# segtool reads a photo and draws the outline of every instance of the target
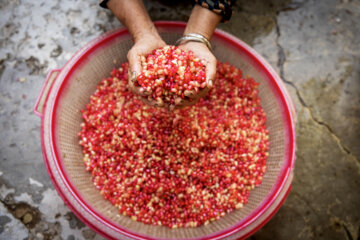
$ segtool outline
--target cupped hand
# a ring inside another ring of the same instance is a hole
[[[202,97],[204,97],[213,85],[216,75],[216,59],[214,56],[205,44],[197,42],[188,42],[178,45],[180,49],[193,52],[195,56],[202,60],[206,67],[206,87],[197,92],[193,91],[185,91],[185,99],[178,97],[175,101],[175,105],[168,106],[159,98],[160,102],[152,98],[137,82],[137,76],[142,72],[141,57],[150,54],[155,49],[166,46],[166,44],[159,36],[149,35],[138,40],[133,47],[128,53],[129,67],[129,89],[136,94],[140,96],[141,100],[147,104],[152,106],[165,107],[171,110],[193,105]]]
[[[189,91],[185,93],[186,99],[179,99],[176,103],[175,108],[181,108],[187,106],[194,105],[200,98],[204,97],[207,93],[213,86],[216,75],[216,67],[217,61],[215,57],[206,45],[199,42],[195,42],[189,41],[179,45],[179,48],[183,50],[192,51],[196,57],[200,59],[204,64],[206,68],[205,70],[206,74],[206,83],[207,83],[206,87],[202,89],[198,92],[193,91]]]
[[[134,93],[140,96],[142,101],[148,104],[153,106],[161,104],[152,99],[147,97],[147,93],[143,91],[137,81],[137,77],[141,73],[142,69],[141,61],[141,57],[145,57],[149,54],[155,49],[160,48],[166,46],[166,44],[161,38],[158,34],[148,34],[144,35],[136,41],[133,47],[128,52],[127,56],[129,63],[129,89]]]

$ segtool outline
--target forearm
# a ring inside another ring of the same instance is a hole
[[[186,28],[184,32],[184,34],[193,33],[201,34],[202,35],[209,40],[210,40],[217,26],[221,20],[222,18],[221,16],[209,10],[198,5],[195,5],[188,22]]]
[[[128,30],[133,37],[135,42],[144,37],[144,36],[149,34],[154,35],[158,35],[154,25],[149,16],[143,4],[142,0],[110,0],[107,4],[108,7],[118,19]]]

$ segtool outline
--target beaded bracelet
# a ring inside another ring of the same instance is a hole
[[[190,33],[185,35],[176,41],[176,45],[178,45],[184,42],[192,41],[204,43],[209,49],[211,52],[211,45],[208,39],[207,39],[203,36],[199,34],[194,33]]]

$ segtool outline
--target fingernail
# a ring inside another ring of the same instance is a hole
[[[213,86],[213,81],[210,79],[209,79],[207,84],[209,88],[212,88]]]
[[[175,105],[177,105],[181,104],[182,100],[179,96],[178,98],[175,99]]]
[[[170,105],[169,107],[169,111],[174,111],[175,109],[175,105]]]
[[[194,94],[193,93],[191,90],[185,90],[184,93],[185,96],[189,97]]]
[[[131,78],[131,79],[134,83],[136,79],[136,75],[137,75],[135,71],[132,71]]]
[[[163,101],[159,96],[156,100],[157,106],[161,107],[164,106],[164,102]]]

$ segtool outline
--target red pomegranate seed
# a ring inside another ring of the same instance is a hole
[[[142,67],[143,69],[137,78],[137,81],[140,86],[140,91],[146,91],[150,94],[147,98],[153,99],[159,102],[159,105],[164,105],[161,103],[174,104],[177,98],[185,99],[185,92],[193,91],[197,92],[206,86],[206,81],[205,66],[199,59],[194,56],[193,52],[189,51],[185,51],[175,46],[165,46],[165,47],[157,49],[147,56],[141,58]]]
[[[80,140],[83,150],[86,170],[91,172],[94,184],[103,196],[119,209],[120,213],[147,224],[162,225],[172,228],[201,226],[215,220],[236,209],[242,208],[248,201],[250,191],[261,183],[265,171],[269,145],[269,135],[265,125],[266,115],[260,105],[258,94],[258,84],[251,78],[244,78],[241,71],[226,63],[218,63],[216,84],[205,98],[201,99],[192,107],[188,107],[170,112],[165,109],[151,107],[141,102],[139,98],[127,89],[128,75],[128,64],[124,63],[119,69],[112,71],[111,77],[103,80],[90,98],[90,102],[82,112],[84,121],[81,125]],[[158,61],[166,57],[158,57],[152,61]],[[163,71],[173,71],[166,67]]]

